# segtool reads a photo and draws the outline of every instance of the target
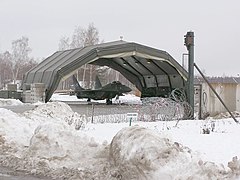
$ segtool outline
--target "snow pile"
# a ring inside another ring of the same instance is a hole
[[[34,134],[31,139],[29,148],[26,154],[34,158],[38,157],[39,159],[43,160],[47,163],[50,168],[55,169],[64,167],[68,168],[79,167],[84,167],[88,165],[85,163],[92,159],[98,151],[99,152],[102,148],[102,146],[94,141],[94,139],[86,136],[83,132],[79,132],[78,134],[74,133],[71,129],[65,126],[60,124],[50,123],[46,123],[41,125],[36,129]]]
[[[62,102],[48,102],[50,103],[43,104],[38,106],[34,109],[23,114],[27,115],[25,116],[33,117],[35,115],[37,117],[53,118],[57,119],[61,119],[65,117],[73,114],[74,113],[70,107],[66,104]]]
[[[40,119],[45,122],[46,118],[52,118],[60,122],[66,121],[69,125],[73,125],[77,131],[78,130],[81,128],[84,128],[86,123],[86,116],[84,115],[80,115],[77,113],[72,111],[72,109],[66,104],[62,102],[51,102],[44,104],[40,105],[34,109],[24,113],[25,116],[32,119]]]
[[[3,106],[10,106],[19,105],[23,105],[23,104],[20,100],[12,99],[1,99],[0,97],[0,107]]]
[[[76,131],[76,126],[74,130],[69,122],[70,121],[76,122],[80,116],[72,111],[67,104],[55,102],[57,103],[49,103],[41,105],[33,110],[27,112],[22,115],[17,114],[5,109],[0,109],[1,116],[0,119],[0,165],[27,172],[34,174],[50,176],[59,179],[70,179],[76,175],[78,178],[83,179],[90,178],[95,176],[99,177],[101,173],[100,170],[103,174],[109,171],[102,172],[103,166],[109,162],[105,159],[103,163],[102,160],[106,155],[105,149],[107,144],[101,145],[95,142],[93,138],[89,137],[82,131]]]
[[[237,156],[236,156],[231,159],[233,160],[228,163],[228,167],[231,169],[234,174],[234,176],[239,177],[240,175],[240,161]]]
[[[113,139],[110,146],[110,157],[112,161],[119,171],[119,176],[125,179],[172,179],[225,179],[223,178],[229,179],[233,178],[234,174],[238,174],[231,171],[224,170],[224,167],[217,166],[216,164],[208,162],[204,162],[192,153],[190,149],[182,146],[178,143],[174,143],[165,137],[161,137],[157,134],[150,130],[142,127],[134,126],[136,127],[125,128],[118,132]],[[237,165],[233,166],[236,167]]]
[[[0,122],[0,135],[4,136],[4,137],[8,143],[13,144],[17,144],[21,146],[27,146],[29,145],[29,141],[37,125],[32,121],[9,110],[2,108],[0,108],[0,115],[1,113]]]
[[[151,175],[148,173],[156,171],[159,167],[163,167],[171,161],[175,161],[181,151],[177,143],[172,145],[167,138],[161,138],[155,134],[150,130],[146,129],[142,127],[134,126],[136,127],[126,128],[122,129],[113,139],[110,148],[110,156],[117,167],[119,167],[123,179],[127,179],[127,177],[130,179],[151,179],[154,177],[148,177]],[[184,160],[189,162],[188,158],[184,158]]]
[[[73,126],[77,130],[85,128],[86,120],[85,116],[82,116],[75,112],[73,112],[69,106],[63,103],[57,102],[53,103],[49,103],[40,105],[34,109],[26,112],[22,115],[17,114],[9,110],[0,107],[0,115],[1,113],[0,121],[0,135],[3,135],[7,141],[7,142],[24,146],[29,146],[30,139],[33,135],[36,128],[40,125],[47,122],[57,123],[61,125],[65,125],[66,127]]]

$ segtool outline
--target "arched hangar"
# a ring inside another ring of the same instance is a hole
[[[56,89],[61,79],[65,77],[73,74],[73,72],[85,64],[89,63],[94,65],[107,66],[118,71],[132,83],[141,91],[142,97],[155,96],[160,96],[167,97],[174,88],[182,88],[186,91],[186,85],[188,74],[182,66],[169,54],[165,51],[159,50],[133,42],[117,41],[115,42],[105,43],[86,47],[56,52],[47,58],[38,65],[25,74],[22,84],[44,83],[46,88],[46,103],[50,99],[53,93]]]

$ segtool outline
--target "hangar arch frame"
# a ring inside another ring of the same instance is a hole
[[[160,50],[132,42],[118,41],[105,43],[96,45],[56,52],[26,73],[23,79],[23,84],[44,83],[46,88],[46,97],[45,102],[49,101],[52,95],[56,89],[62,78],[72,75],[75,70],[88,63],[90,64],[102,66],[107,66],[118,71],[141,91],[143,96],[161,96],[165,95],[175,88],[183,88],[186,92],[186,86],[188,75],[187,71],[169,54],[165,51]]]

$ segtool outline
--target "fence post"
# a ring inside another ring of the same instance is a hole
[[[92,116],[91,123],[93,123],[94,110],[94,104],[92,104]]]

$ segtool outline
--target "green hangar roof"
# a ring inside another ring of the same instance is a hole
[[[95,65],[107,66],[118,71],[132,83],[142,92],[142,96],[160,96],[176,88],[181,88],[185,89],[185,86],[188,74],[181,65],[170,56],[167,52],[131,42],[119,41],[106,43],[86,47],[56,52],[47,58],[38,65],[25,74],[23,81],[23,84],[44,83],[46,88],[46,103],[50,99],[53,93],[56,89],[61,79],[65,77],[73,74],[75,70],[87,63]]]

